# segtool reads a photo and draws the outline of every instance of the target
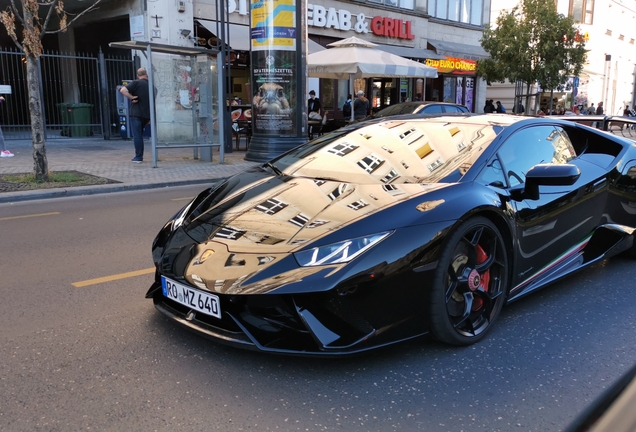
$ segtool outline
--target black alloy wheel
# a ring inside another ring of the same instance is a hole
[[[440,341],[455,345],[469,345],[477,342],[484,337],[498,316],[505,301],[508,286],[508,259],[503,239],[499,231],[491,221],[484,217],[474,217],[462,223],[456,231],[450,235],[442,250],[433,281],[430,305],[431,333]]]

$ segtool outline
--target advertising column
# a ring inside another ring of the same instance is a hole
[[[305,94],[306,66],[306,24],[301,12],[306,6],[305,0],[251,0],[251,62],[252,116],[253,136],[245,160],[263,162],[273,158],[286,151],[307,141],[306,120],[307,103]]]

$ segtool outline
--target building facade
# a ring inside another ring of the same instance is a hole
[[[486,82],[476,77],[476,61],[487,56],[479,44],[484,24],[490,21],[491,0],[309,0],[300,4],[307,7],[302,21],[307,32],[308,53],[327,48],[329,43],[355,36],[378,45],[380,49],[435,67],[440,75],[436,79],[416,77],[397,79],[380,78],[355,81],[354,89],[364,91],[375,109],[407,100],[436,100],[465,104],[472,112],[478,112],[486,100]],[[45,48],[67,52],[110,52],[110,42],[130,41],[147,41],[159,44],[188,47],[219,47],[223,42],[231,48],[227,95],[219,95],[212,103],[217,111],[222,105],[236,103],[243,106],[251,104],[255,89],[251,88],[250,41],[250,2],[246,0],[147,0],[104,1],[95,12],[84,15],[65,32],[45,40]],[[157,78],[161,79],[156,108],[158,118],[162,120],[159,132],[173,135],[168,141],[181,142],[191,136],[193,127],[190,114],[198,89],[190,88],[188,83],[194,82],[195,72],[202,70],[199,64],[189,65],[174,59],[172,70],[168,62],[163,62]],[[307,90],[315,90],[330,118],[343,119],[342,108],[349,92],[349,81],[307,78]],[[227,10],[226,19],[229,24],[229,33],[223,39],[218,23],[221,9]],[[142,52],[127,52],[117,54],[136,55],[141,66],[149,66]],[[171,71],[174,82],[167,82]],[[135,78],[122,75],[121,80]],[[12,46],[10,41],[3,46]]]
[[[484,24],[490,21],[490,0],[373,0],[361,1],[311,0],[307,4],[306,24],[309,42],[309,52],[326,47],[329,43],[354,35],[379,45],[381,49],[439,68],[439,79],[370,80],[366,83],[356,83],[356,87],[363,87],[376,108],[408,99],[415,99],[419,93],[423,99],[452,101],[466,104],[473,112],[484,103],[486,91],[485,83],[475,77],[475,62],[486,55],[479,43]],[[94,25],[95,21],[116,23],[119,28],[127,21],[130,40],[141,40],[164,44],[186,46],[203,46],[218,45],[220,37],[217,22],[219,3],[215,0],[135,1],[107,2],[95,13],[89,14],[70,31],[60,37],[60,47],[71,49],[76,45],[73,34],[75,30],[90,38],[83,30]],[[233,51],[230,91],[230,98],[238,97],[243,103],[251,98],[249,55],[245,54],[250,48],[250,3],[246,0],[229,0],[224,3],[228,10],[229,34],[226,38]],[[316,89],[326,109],[339,110],[347,96],[347,82],[332,82],[309,79],[308,89]],[[104,27],[101,36],[108,32]],[[121,41],[121,30],[117,36]]]
[[[557,11],[562,14],[572,16],[579,27],[581,36],[586,40],[587,55],[583,70],[578,77],[574,77],[561,89],[555,89],[552,102],[554,107],[558,106],[567,109],[574,105],[585,108],[603,102],[605,114],[612,115],[622,115],[625,106],[633,107],[636,102],[634,94],[636,63],[636,0],[557,0]],[[514,85],[507,83],[489,85],[486,99],[501,100],[510,113],[514,102]],[[533,113],[540,109],[546,110],[550,102],[549,89],[543,89],[533,86],[531,93],[538,95],[533,100],[535,105],[527,108],[527,112]],[[508,11],[517,4],[517,0],[492,0],[492,8],[491,21],[493,25],[501,11]]]

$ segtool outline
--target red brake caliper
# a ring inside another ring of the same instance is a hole
[[[479,286],[486,292],[488,291],[490,279],[490,274],[488,269],[484,273],[479,275]],[[476,248],[477,254],[476,260],[477,264],[481,264],[485,262],[488,258],[488,257],[483,249],[479,244]],[[473,301],[472,310],[475,311],[479,310],[483,305],[483,300],[480,296],[475,296]]]

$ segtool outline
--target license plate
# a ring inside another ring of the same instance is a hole
[[[162,276],[162,290],[164,296],[173,300],[192,309],[205,314],[213,316],[220,319],[221,315],[219,297],[213,294],[201,291],[171,280]]]

